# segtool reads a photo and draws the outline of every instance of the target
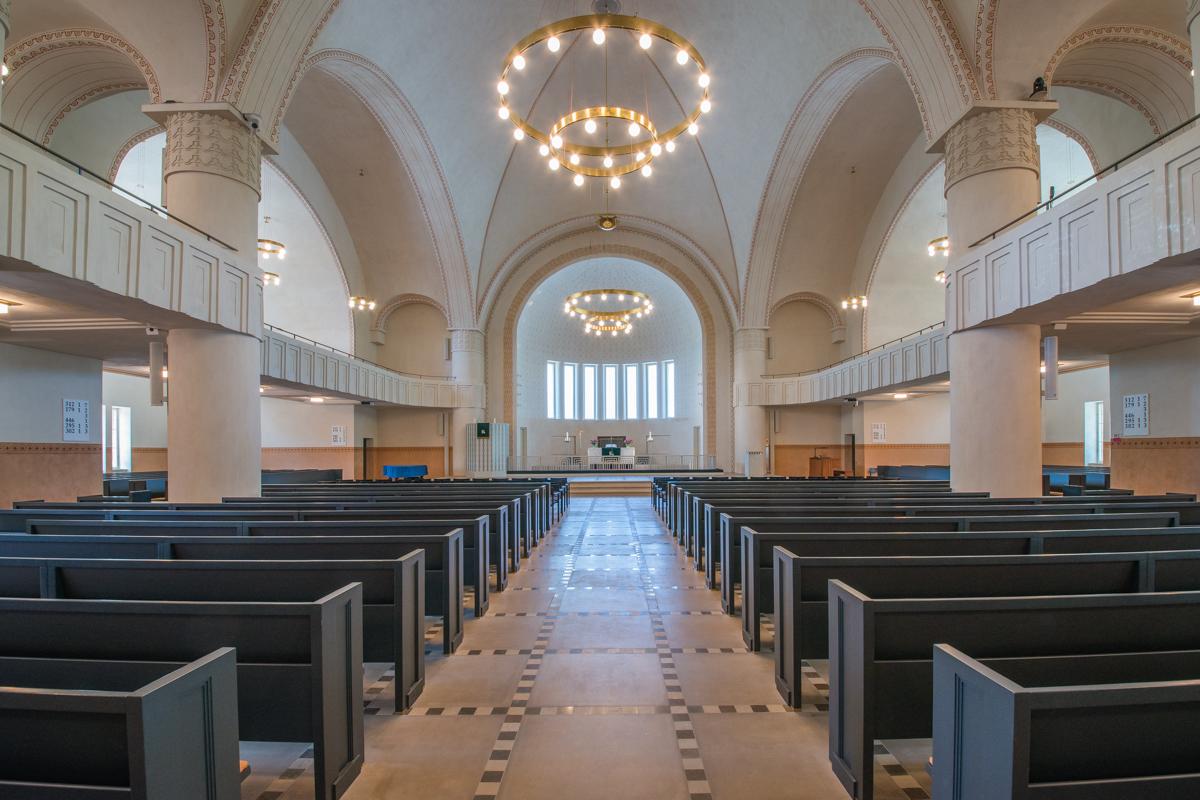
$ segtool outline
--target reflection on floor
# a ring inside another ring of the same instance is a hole
[[[847,797],[828,763],[824,663],[812,665],[802,709],[784,707],[774,685],[771,653],[749,653],[742,644],[738,619],[721,613],[717,593],[704,589],[702,578],[681,555],[645,497],[576,497],[567,516],[511,579],[508,591],[493,595],[489,614],[467,622],[463,644],[456,654],[429,661],[425,690],[411,714],[394,715],[389,672],[379,664],[367,665],[366,765],[346,796],[350,800],[396,798],[539,800],[677,799],[838,800]],[[242,747],[255,772],[243,785],[243,800],[312,798],[311,755],[301,746],[255,744]],[[928,797],[929,779],[921,765],[929,743],[878,744],[876,798],[888,800]]]

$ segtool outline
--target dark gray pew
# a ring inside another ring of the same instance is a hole
[[[1089,655],[1065,658],[977,660],[950,646],[936,645],[933,656],[933,796],[953,800],[1081,800],[1125,800],[1135,798],[1190,800],[1200,795],[1200,747],[1195,736],[1200,716],[1200,651],[1119,655]]]
[[[126,520],[115,521],[69,520],[47,522],[34,519],[28,523],[29,535],[60,538],[74,535],[91,539],[133,536],[153,537],[158,545],[155,556],[128,555],[132,558],[174,558],[206,561],[351,559],[350,551],[328,543],[345,538],[374,538],[368,531],[380,530],[379,537],[388,539],[386,558],[398,558],[414,549],[424,551],[425,611],[443,618],[443,648],[446,653],[455,652],[463,637],[464,597],[463,536],[461,527],[443,533],[440,528],[395,522],[311,523],[283,522],[210,522]],[[32,555],[36,557],[102,558],[88,545],[66,552],[59,541],[45,552],[29,553],[30,545],[0,535],[0,555]],[[318,556],[312,548],[307,555],[276,555],[276,544],[281,552],[295,551],[295,540],[311,537],[324,540]]]
[[[355,582],[363,585],[363,659],[395,664],[397,710],[408,710],[424,688],[424,552],[415,550],[400,558],[385,560],[289,561],[188,561],[27,558],[0,557],[0,596],[78,599],[229,602],[308,602]]]
[[[205,798],[209,800],[238,800],[240,796],[237,671],[234,648],[221,648],[181,666],[111,661],[16,657],[0,657],[0,796],[13,799],[66,800]]]
[[[1200,650],[1200,592],[984,598],[906,599],[874,599],[837,580],[830,583],[829,744],[833,771],[854,799],[872,799],[874,740],[924,738],[932,735],[932,652],[935,644],[948,644],[982,659],[1010,658],[1029,668],[1062,674],[1063,661],[1052,657],[1067,657],[1154,653],[1153,658],[1169,658],[1172,652]]]
[[[313,742],[316,800],[332,800],[343,795],[362,769],[363,756],[362,589],[356,583],[311,603],[263,603],[22,599],[0,598],[0,660],[41,658],[124,661],[170,669],[180,667],[221,647],[235,647],[237,655],[238,729],[243,741]]]
[[[828,583],[837,579],[874,598],[1023,595],[1105,594],[1200,590],[1200,550],[1144,551],[1019,555],[801,557],[782,547],[775,547],[774,615],[775,627],[775,674],[777,687],[788,705],[800,705],[801,661],[828,658]],[[1161,563],[1164,581],[1157,583]],[[1200,545],[1200,528],[1193,539]]]
[[[739,612],[734,591],[740,584],[744,604],[748,596],[764,613],[770,608],[770,589],[773,566],[770,548],[756,550],[752,557],[746,547],[756,545],[752,539],[748,546],[743,534],[748,529],[758,532],[814,532],[843,533],[929,531],[933,532],[1067,530],[1095,528],[1157,528],[1178,526],[1178,513],[1163,513],[1083,515],[1044,513],[1000,515],[921,516],[909,517],[862,517],[742,518],[721,514],[721,557],[724,574],[720,586],[723,611],[730,614]]]

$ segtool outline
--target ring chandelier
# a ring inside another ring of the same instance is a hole
[[[573,318],[578,318],[583,321],[585,335],[603,336],[604,332],[616,337],[618,333],[631,334],[633,329],[633,320],[647,317],[655,309],[649,297],[643,292],[627,289],[592,289],[573,293],[566,297],[563,312]],[[604,309],[594,308],[592,304],[609,303],[611,298],[621,307]]]
[[[652,161],[664,153],[672,153],[676,148],[675,140],[685,133],[695,136],[699,130],[699,118],[712,109],[709,89],[711,80],[702,56],[686,38],[663,25],[640,17],[617,14],[590,14],[563,19],[533,31],[517,43],[508,54],[496,87],[501,99],[499,117],[512,123],[514,140],[520,141],[528,137],[538,143],[538,150],[552,172],[562,169],[574,174],[573,184],[583,186],[587,177],[607,179],[611,188],[620,188],[622,176],[638,171],[648,179],[653,173]],[[544,131],[516,112],[508,102],[512,85],[532,57],[531,48],[543,43],[547,52],[554,56],[564,47],[563,36],[588,30],[593,46],[605,47],[611,32],[628,31],[640,50],[649,54],[657,40],[675,48],[673,59],[678,68],[694,69],[701,96],[695,107],[671,127],[663,129],[650,118],[647,109],[643,111],[607,104],[607,89],[604,103],[571,110]],[[605,131],[610,122],[616,123],[622,142],[611,142],[603,132],[604,140],[598,143],[600,123],[605,123]]]

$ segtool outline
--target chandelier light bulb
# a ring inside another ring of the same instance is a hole
[[[518,54],[513,60],[512,64],[514,68],[519,71],[524,70],[526,64],[526,60],[523,55]]]
[[[551,136],[551,146],[556,149],[560,149],[563,145],[563,141],[562,137],[558,135]]]
[[[611,336],[615,337],[618,335],[618,331],[617,330],[613,330],[612,332],[611,330]]]
[[[557,157],[553,157],[548,161],[548,166],[551,171],[555,171],[559,169],[560,163]]]
[[[652,37],[647,33],[643,33],[639,39],[639,44],[642,50],[646,50],[650,49],[653,41]]]
[[[676,146],[674,140],[670,140],[666,143],[665,148],[666,152],[671,153],[675,152]]]
[[[548,156],[550,152],[550,148],[546,143],[542,143],[539,147],[538,153],[543,157]]]
[[[607,301],[608,297],[607,293],[602,293],[599,298],[603,301]]]
[[[626,334],[630,334],[633,330],[632,325],[627,325],[624,330],[625,335]]]
[[[286,257],[286,249],[280,249],[280,250],[277,255],[278,259],[283,261]]]
[[[551,36],[547,41],[547,47],[550,52],[555,53],[559,51],[560,47],[560,41],[557,36]]]
[[[597,336],[597,337],[602,335],[602,333],[600,330],[596,330],[595,332],[595,336]]]
[[[606,35],[603,28],[598,28],[593,31],[592,40],[596,45],[603,45],[606,39]]]
[[[703,99],[700,105],[701,113],[706,113],[710,112],[712,107],[711,102],[707,99]]]
[[[576,174],[573,179],[573,182],[576,187],[581,187],[584,183],[584,177],[580,174]]]
[[[612,189],[619,189],[621,185],[621,179],[617,176],[613,176],[610,181],[610,185]]]
[[[499,118],[503,120],[507,120],[510,116],[510,112],[507,106],[502,105],[498,110],[498,114]]]
[[[589,294],[584,296],[584,302],[586,303],[590,303],[593,297]]]
[[[497,85],[497,90],[500,95],[504,96],[508,94],[510,90],[510,87],[507,81],[501,80]]]
[[[641,173],[644,178],[648,178],[651,177],[653,171],[651,166],[648,163],[641,168]]]
[[[522,141],[525,135],[523,130],[519,128],[515,128],[513,132],[513,138],[517,141]]]
[[[594,134],[597,129],[597,124],[594,119],[589,119],[585,122],[584,127],[586,133],[590,134]]]
[[[639,135],[641,131],[641,128],[639,124],[635,122],[631,122],[628,127],[628,132],[631,137],[635,137]]]
[[[635,313],[635,317],[639,319],[643,318],[643,312],[639,310],[639,311]]]
[[[679,65],[685,65],[688,63],[689,57],[688,53],[684,49],[679,49],[676,54],[676,60]]]
[[[698,134],[699,127],[697,123],[693,122],[688,126],[688,133],[693,136]]]
[[[603,164],[605,168],[611,168],[614,163],[613,159],[610,155],[606,155],[603,160]]]
[[[621,294],[618,294],[617,298],[619,302],[624,302],[625,298],[625,296],[622,292]]]
[[[651,145],[650,150],[651,155],[656,157],[660,155],[662,151],[662,146],[656,142]]]
[[[711,80],[710,76],[706,73],[702,73],[698,79],[698,85],[702,88],[707,88],[710,84]]]
[[[637,151],[635,155],[635,160],[639,162],[645,159],[645,154],[641,151]]]
[[[573,165],[578,165],[581,159],[578,153],[572,153],[569,158],[570,163]]]

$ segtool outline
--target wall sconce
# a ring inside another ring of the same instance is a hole
[[[841,308],[844,310],[857,310],[861,308],[865,309],[868,304],[868,298],[864,295],[858,295],[845,298],[841,301]]]
[[[928,245],[928,256],[933,257],[940,255],[943,257],[948,257],[950,252],[950,240],[949,236],[941,236],[930,241]]]

